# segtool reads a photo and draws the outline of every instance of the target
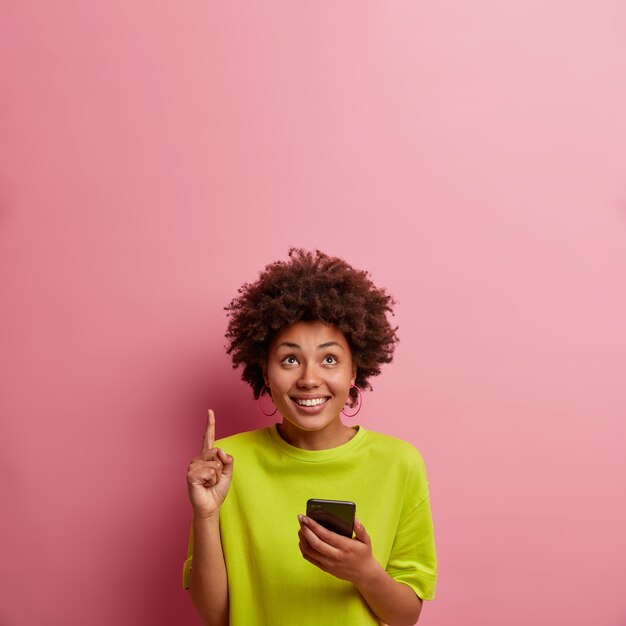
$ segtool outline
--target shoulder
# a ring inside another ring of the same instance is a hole
[[[419,483],[427,482],[425,461],[421,453],[417,447],[411,443],[401,439],[374,431],[366,430],[367,438],[367,443],[366,448],[370,456],[378,462],[383,462],[388,464],[392,464],[396,471],[410,479],[411,478]]]
[[[422,455],[416,446],[409,442],[398,438],[371,430],[366,430],[368,447],[378,450],[382,453],[395,455],[399,461],[404,460],[410,463],[424,463]]]
[[[387,468],[388,480],[387,485],[394,485],[404,500],[404,510],[410,510],[429,495],[429,482],[425,462],[421,453],[417,447],[411,443],[398,438],[372,431],[367,431],[368,438],[368,449],[378,451],[370,458],[379,466]]]

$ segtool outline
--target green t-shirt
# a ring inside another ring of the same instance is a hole
[[[228,577],[231,626],[267,625],[272,626],[303,626],[325,624],[356,626],[379,623],[353,584],[326,573],[304,559],[298,547],[298,513],[304,514],[309,497],[356,502],[356,513],[370,537],[375,558],[395,580],[409,585],[421,599],[434,599],[436,580],[436,556],[425,465],[419,450],[404,441],[358,427],[356,435],[347,443],[331,449],[313,451],[297,448],[284,441],[273,426],[224,438],[214,444],[235,457],[234,476],[226,499],[220,511],[221,538]],[[193,548],[193,533],[183,572],[183,587],[187,588]]]

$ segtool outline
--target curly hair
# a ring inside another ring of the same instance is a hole
[[[228,341],[227,352],[232,357],[233,369],[243,365],[242,379],[251,385],[255,398],[259,397],[265,385],[263,371],[272,339],[284,326],[300,321],[319,321],[336,326],[345,335],[357,368],[356,385],[363,389],[372,387],[368,378],[380,374],[382,364],[391,362],[398,338],[386,315],[393,312],[394,299],[382,288],[377,288],[370,279],[368,272],[355,269],[342,259],[329,256],[319,251],[311,252],[291,247],[288,260],[270,263],[260,274],[256,282],[246,283],[238,290],[238,294],[225,309],[230,317],[226,335]],[[356,402],[357,393],[353,387],[350,391],[352,407]]]

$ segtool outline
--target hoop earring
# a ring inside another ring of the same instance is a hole
[[[277,411],[278,410],[276,407],[272,413],[266,413],[263,409],[263,407],[261,403],[261,399],[263,395],[265,390],[269,388],[264,385],[259,395],[258,400],[258,405],[261,412],[266,416],[270,417],[274,415]]]
[[[349,414],[342,411],[340,412],[346,417],[351,418],[357,415],[360,411],[363,405],[363,397],[362,390],[358,387],[356,385],[352,385],[351,388],[353,387],[357,389],[359,399],[359,403],[358,408],[354,413]]]

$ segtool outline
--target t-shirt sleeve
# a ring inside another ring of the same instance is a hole
[[[433,528],[429,496],[425,496],[415,507],[403,516],[399,525],[386,569],[389,575],[397,581],[409,585],[422,600],[434,600],[437,575],[437,567]]]
[[[422,600],[434,600],[437,575],[437,564],[433,524],[430,504],[429,487],[424,460],[420,453],[413,448],[409,464],[410,468],[404,488],[404,504],[387,564],[386,570],[394,580],[409,585]]]
[[[194,542],[193,527],[192,525],[189,536],[188,547],[187,559],[184,561],[182,573],[182,581],[183,589],[187,590],[189,587],[189,581],[192,564],[192,559]]]

